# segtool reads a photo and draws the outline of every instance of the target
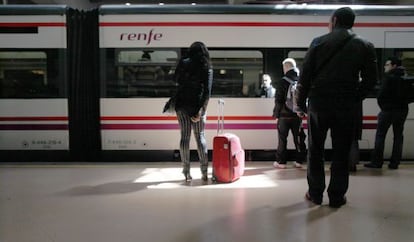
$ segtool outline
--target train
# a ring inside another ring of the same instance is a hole
[[[81,11],[62,5],[1,5],[0,10],[0,154],[4,161],[102,161],[140,160],[139,154],[147,161],[152,157],[156,160],[165,159],[161,154],[171,154],[176,158],[180,135],[176,116],[162,113],[163,105],[175,93],[177,85],[173,79],[176,63],[193,41],[202,41],[208,46],[214,70],[212,94],[207,111],[206,135],[209,150],[213,149],[211,140],[217,133],[218,100],[224,100],[225,131],[239,135],[246,153],[253,159],[251,154],[274,153],[277,146],[276,120],[271,117],[275,99],[262,97],[258,92],[262,75],[270,74],[275,88],[283,75],[281,62],[288,57],[294,58],[300,67],[312,38],[328,32],[328,22],[333,11],[343,5],[291,4],[261,5],[194,5],[172,4],[168,5],[103,5],[96,9]],[[368,154],[373,149],[379,109],[375,98],[381,81],[384,60],[390,56],[400,56],[409,76],[414,76],[414,6],[402,5],[350,5],[357,15],[353,31],[374,44],[378,59],[379,80],[377,84],[363,104],[363,133],[359,144],[361,152]],[[414,141],[414,118],[413,103],[405,123],[404,137],[403,160],[414,160],[414,150],[410,149]],[[387,135],[385,157],[389,156],[392,142],[392,135]],[[329,134],[325,145],[328,152],[332,148]],[[288,149],[294,149],[293,142],[289,140]],[[196,149],[193,140],[190,148]]]

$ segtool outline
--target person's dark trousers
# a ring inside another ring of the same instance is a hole
[[[321,200],[326,186],[325,181],[324,159],[325,143],[327,132],[330,129],[332,144],[332,151],[331,174],[329,186],[327,191],[330,201],[334,203],[338,201],[342,201],[348,188],[349,180],[348,159],[352,141],[355,139],[355,126],[356,122],[355,113],[352,108],[352,100],[347,99],[335,98],[330,99],[324,98],[309,101],[308,120],[308,172],[307,177],[309,189],[309,195],[314,199]]]
[[[280,164],[286,164],[287,160],[287,140],[289,133],[290,130],[294,141],[296,152],[296,156],[298,156],[299,152],[298,140],[299,134],[299,128],[301,124],[301,118],[297,117],[283,117],[278,119],[277,127],[278,129],[278,142],[277,155],[277,159]],[[303,162],[298,159],[297,158],[297,162],[301,163]]]
[[[359,162],[360,158],[359,144],[358,140],[354,139],[352,143],[349,155],[349,167],[350,171],[356,171],[356,166]]]
[[[390,160],[390,164],[399,165],[402,156],[403,142],[403,133],[404,125],[406,118],[408,114],[408,110],[396,110],[388,111],[382,110],[378,115],[378,123],[375,140],[375,147],[373,153],[372,162],[378,166],[382,166],[383,162],[384,145],[385,141],[386,135],[392,124],[394,136],[393,141],[392,155]]]

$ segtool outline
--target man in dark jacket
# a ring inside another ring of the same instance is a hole
[[[355,107],[360,101],[364,99],[369,91],[375,84],[377,80],[377,61],[374,46],[369,42],[354,34],[351,29],[355,19],[355,14],[351,8],[344,7],[336,10],[331,17],[329,25],[330,32],[313,40],[304,60],[302,72],[297,86],[296,97],[297,106],[295,110],[299,116],[303,116],[307,97],[308,99],[308,168],[307,180],[309,188],[305,198],[316,204],[322,204],[323,194],[325,189],[324,146],[327,132],[330,128],[332,143],[331,179],[327,190],[329,200],[329,207],[339,208],[346,203],[345,195],[348,189],[349,179],[348,160],[351,144],[355,137],[355,127],[357,121]]]
[[[390,126],[392,125],[394,134],[392,154],[389,165],[388,164],[389,169],[398,169],[402,154],[403,142],[403,133],[404,125],[408,112],[408,101],[407,90],[409,90],[409,84],[406,80],[402,78],[405,74],[405,69],[401,65],[401,61],[397,58],[393,57],[387,59],[384,66],[385,78],[380,89],[377,101],[381,110],[378,116],[378,122],[375,141],[375,146],[371,163],[365,164],[365,167],[372,168],[382,168],[383,162],[384,144],[387,132]]]
[[[287,156],[287,138],[290,130],[292,133],[296,151],[296,160],[294,163],[294,167],[301,169],[304,158],[304,150],[300,149],[299,142],[299,131],[302,121],[300,117],[298,117],[294,111],[288,108],[286,104],[289,87],[293,83],[298,81],[298,74],[299,70],[297,69],[295,60],[291,58],[287,58],[282,62],[284,74],[285,74],[278,86],[275,97],[275,105],[273,113],[273,117],[277,119],[278,137],[277,161],[272,164],[276,168],[282,169],[286,168]]]

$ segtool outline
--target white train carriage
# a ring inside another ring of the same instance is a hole
[[[163,105],[174,92],[176,85],[171,79],[177,61],[193,41],[202,41],[208,46],[214,67],[214,80],[212,98],[209,104],[206,131],[209,149],[217,128],[217,98],[225,99],[225,130],[237,134],[241,139],[245,150],[261,150],[276,149],[277,145],[276,121],[271,118],[274,103],[273,99],[262,98],[255,93],[259,87],[261,75],[269,73],[276,85],[282,75],[281,61],[287,57],[294,57],[300,65],[311,41],[316,36],[327,33],[329,17],[338,5],[203,5],[199,6],[181,5],[139,5],[133,6],[110,5],[99,8],[99,28],[101,56],[101,78],[102,84],[100,104],[102,145],[102,150],[170,150],[179,148],[179,127],[175,117],[162,114]],[[372,42],[377,50],[380,75],[383,70],[382,66],[385,58],[392,55],[400,56],[409,74],[414,75],[414,8],[410,6],[364,6],[356,5],[351,7],[356,10],[357,16],[354,31]],[[372,96],[364,101],[364,123],[363,138],[360,142],[361,150],[373,150],[377,121],[376,116],[379,111],[373,90]],[[414,113],[412,103],[405,127],[404,159],[414,158],[414,151],[409,147],[413,145]],[[391,146],[392,134],[387,137],[386,156]],[[325,146],[331,148],[329,137]],[[293,143],[289,143],[289,147],[293,148]],[[191,148],[195,148],[194,141]]]
[[[69,150],[68,107],[66,76],[66,50],[67,46],[66,25],[66,6],[9,6],[5,5],[0,7],[0,147],[0,151],[59,150]]]
[[[214,67],[214,80],[212,96],[208,109],[206,130],[209,147],[217,129],[217,100],[222,97],[225,101],[225,130],[239,135],[246,150],[274,150],[277,146],[276,121],[272,119],[273,99],[262,98],[258,93],[261,76],[266,73],[271,76],[276,87],[282,75],[281,61],[287,57],[294,57],[300,66],[312,38],[327,32],[329,16],[338,5],[292,5],[131,5],[107,5],[95,10],[81,12],[62,6],[48,6],[0,5],[0,155],[15,155],[16,160],[27,160],[39,151],[45,154],[36,160],[60,160],[53,155],[58,151],[77,160],[98,160],[100,154],[115,151],[115,160],[133,151],[170,151],[178,149],[179,135],[178,123],[174,115],[162,114],[163,105],[176,90],[176,84],[172,79],[176,63],[193,41],[203,41],[209,47]],[[394,55],[401,57],[409,75],[414,75],[414,6],[364,6],[354,5],[357,15],[354,31],[374,43],[377,51],[380,73],[385,58]],[[372,150],[377,122],[376,116],[379,110],[375,100],[376,88],[364,102],[364,131],[360,146],[363,151]],[[414,154],[410,147],[413,143],[414,115],[411,107],[406,123],[403,159],[413,159]],[[390,153],[392,134],[387,137],[386,156]],[[330,148],[329,138],[325,147]]]

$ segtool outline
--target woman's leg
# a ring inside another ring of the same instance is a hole
[[[199,155],[200,164],[200,168],[203,175],[202,179],[206,181],[207,179],[208,160],[206,140],[205,137],[205,129],[206,115],[203,115],[200,119],[200,121],[195,123],[194,122],[192,123],[194,131],[194,135],[197,143],[198,157]]]
[[[177,117],[180,127],[181,134],[180,145],[180,153],[181,159],[183,166],[183,172],[186,177],[186,181],[192,178],[186,176],[190,174],[190,151],[189,147],[190,143],[191,127],[192,123],[189,116],[184,112],[182,111],[177,111]]]

